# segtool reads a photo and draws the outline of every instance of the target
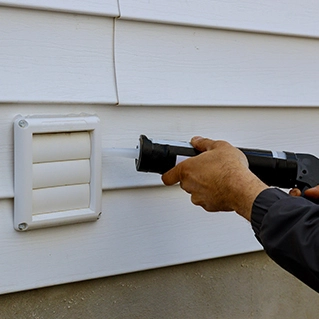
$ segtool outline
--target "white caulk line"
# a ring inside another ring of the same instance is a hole
[[[102,156],[122,157],[126,158],[137,159],[139,156],[139,150],[136,148],[103,148],[102,151]]]

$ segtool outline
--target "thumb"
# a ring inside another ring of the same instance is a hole
[[[192,146],[201,152],[207,151],[213,149],[215,143],[216,142],[212,140],[207,138],[204,138],[200,136],[196,136],[192,138],[191,141]]]

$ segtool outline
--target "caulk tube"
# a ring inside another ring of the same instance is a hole
[[[194,156],[199,154],[200,152],[192,147],[191,143],[185,142],[180,142],[165,140],[158,141],[147,138],[145,135],[141,135],[139,141],[139,147],[138,145],[139,155],[136,161],[136,169],[137,171],[158,173],[163,174],[172,168],[178,163],[180,158],[185,159],[185,158]]]
[[[255,149],[239,148],[246,156],[249,164],[249,169],[258,177],[265,183],[270,186],[275,186],[283,188],[291,188],[296,187],[297,178],[298,174],[298,161],[297,154],[289,152],[281,152]]]

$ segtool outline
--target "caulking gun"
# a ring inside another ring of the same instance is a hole
[[[274,186],[284,188],[292,188],[297,187],[303,192],[307,189],[315,186],[319,184],[319,159],[313,155],[309,154],[296,153],[283,151],[279,152],[266,150],[239,148],[247,157],[249,164],[249,169],[265,183],[270,186]],[[141,135],[139,141],[136,151],[136,170],[142,172],[150,172],[162,174],[174,167],[179,162],[189,157],[198,155],[200,152],[193,148],[191,144],[187,142],[180,142],[165,140],[155,140],[147,138],[145,135]]]

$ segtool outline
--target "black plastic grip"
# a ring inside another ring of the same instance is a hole
[[[176,160],[178,155],[187,156],[191,157],[199,154],[199,151],[191,147],[185,147],[173,145],[170,145],[169,142],[163,144],[155,143],[144,135],[141,134],[139,142],[139,157],[136,161],[136,171],[151,172],[156,173],[163,174],[172,168],[176,165]]]

